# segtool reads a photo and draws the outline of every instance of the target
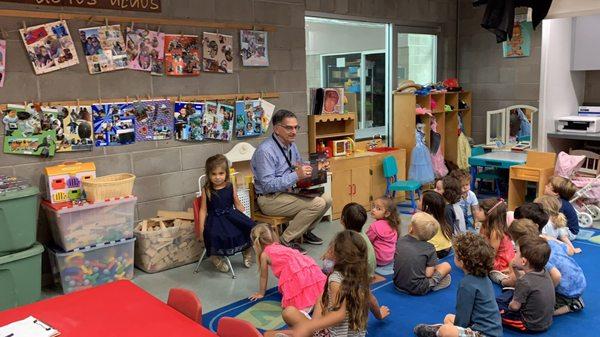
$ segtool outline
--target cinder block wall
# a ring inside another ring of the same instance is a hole
[[[539,94],[541,51],[541,23],[533,33],[530,57],[516,58],[502,58],[502,43],[498,44],[494,35],[480,26],[484,14],[485,6],[473,8],[471,0],[460,0],[459,15],[459,26],[458,47],[459,51],[458,76],[460,84],[473,93],[473,112],[472,135],[476,144],[485,143],[486,123],[486,112],[516,104],[526,104],[539,107]]]

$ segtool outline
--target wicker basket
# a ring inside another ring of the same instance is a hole
[[[119,174],[116,174],[105,176],[83,181],[83,186],[86,196],[87,201],[92,202],[99,201],[111,198],[122,197],[132,195],[132,192],[135,179],[135,175],[127,173],[123,173]]]

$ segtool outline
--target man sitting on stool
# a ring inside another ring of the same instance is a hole
[[[312,173],[312,167],[303,163],[297,148],[294,142],[299,128],[297,118],[293,112],[286,110],[279,110],[272,116],[273,134],[259,145],[251,160],[258,206],[265,215],[293,217],[280,240],[282,244],[298,250],[304,253],[306,251],[292,240],[302,237],[305,243],[321,245],[324,241],[311,232],[332,204],[331,199],[327,197],[308,197],[290,193],[298,181],[310,177]]]

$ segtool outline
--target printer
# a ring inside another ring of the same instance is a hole
[[[575,133],[600,133],[600,116],[584,116],[579,115],[575,116],[569,116],[559,117],[555,119],[556,132]]]

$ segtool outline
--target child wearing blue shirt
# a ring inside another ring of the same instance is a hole
[[[502,337],[503,333],[501,319],[492,284],[487,275],[493,268],[495,253],[493,249],[482,237],[470,232],[456,236],[453,245],[455,250],[454,261],[457,266],[464,271],[465,275],[461,281],[458,289],[456,303],[456,314],[447,314],[444,320],[444,324],[429,325],[421,324],[414,328],[415,336],[422,337],[467,336],[472,337]]]
[[[553,176],[545,187],[544,194],[559,197],[562,205],[561,204],[560,212],[564,214],[567,219],[567,224],[569,231],[569,239],[574,241],[579,231],[579,223],[577,213],[575,209],[569,201],[572,199],[578,188],[568,179],[558,176]]]

